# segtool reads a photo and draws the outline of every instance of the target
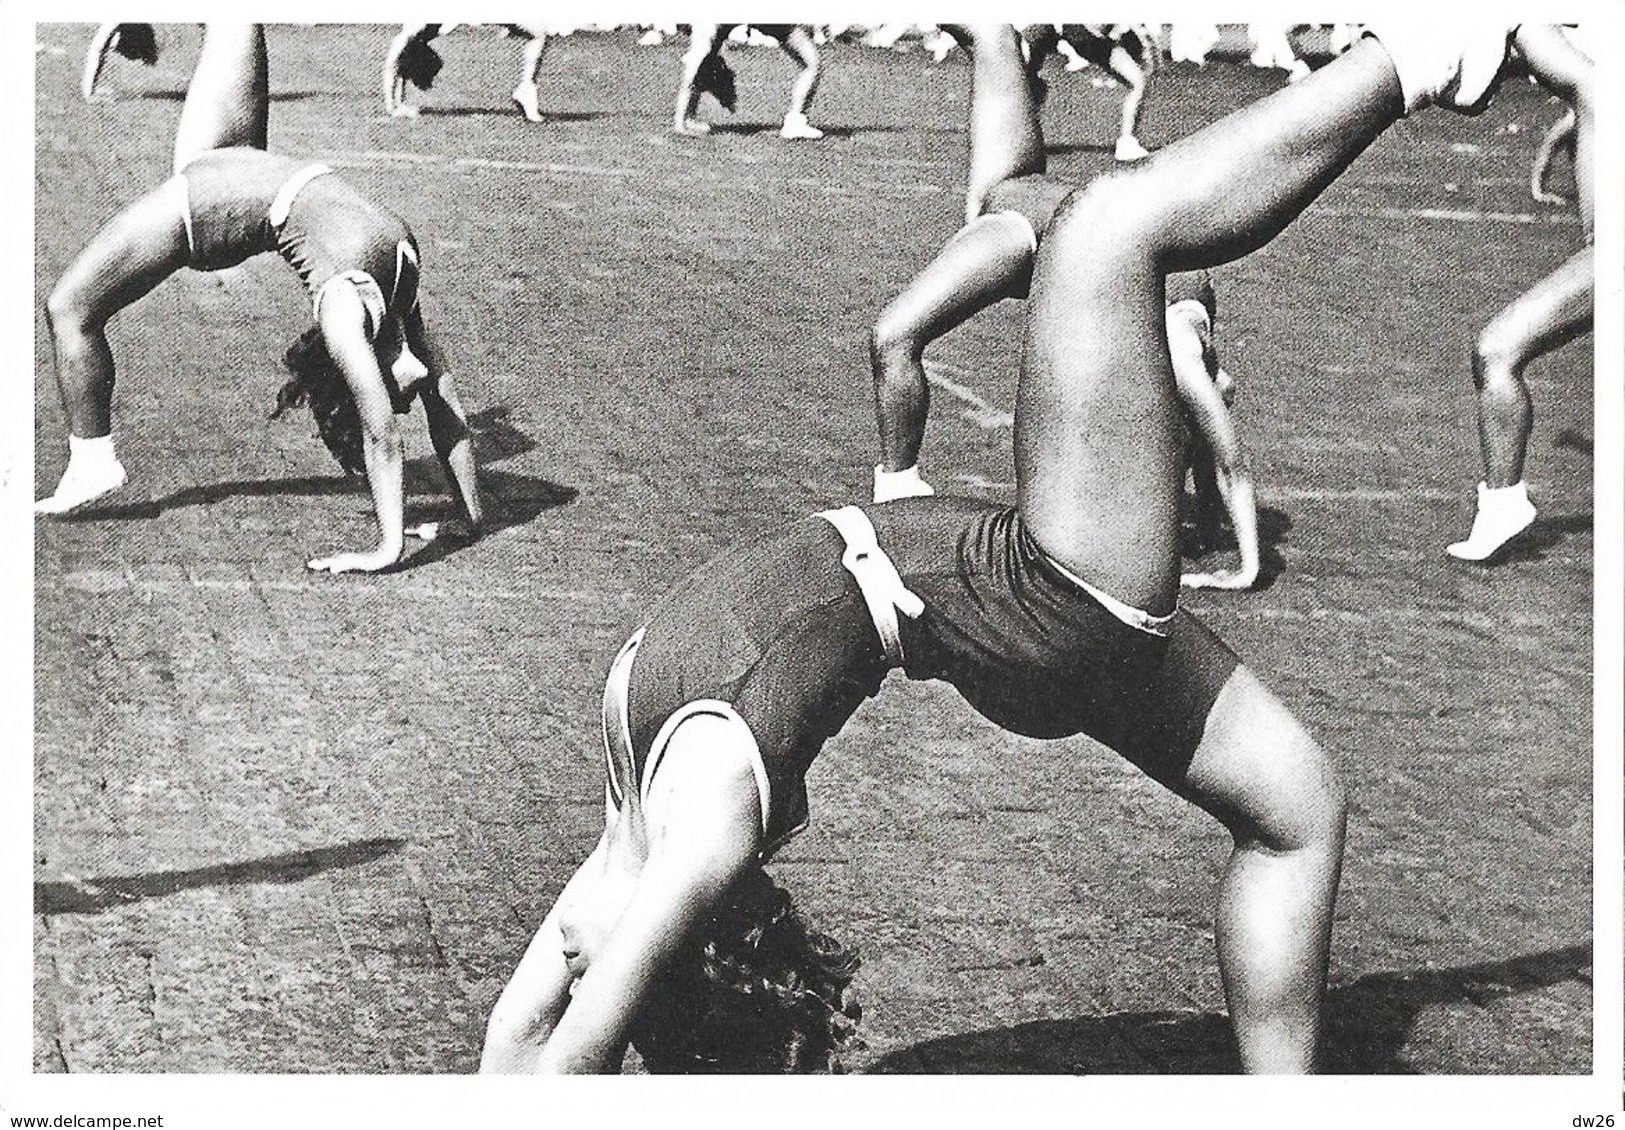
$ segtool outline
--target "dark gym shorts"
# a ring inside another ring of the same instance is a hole
[[[921,617],[901,620],[905,674],[914,679],[940,679],[953,685],[978,712],[1010,732],[1037,738],[1059,738],[1082,734],[1128,754],[1146,745],[1187,757],[1195,749],[1214,701],[1240,660],[1187,613],[1177,613],[1163,637],[1128,625],[1054,565],[1026,530],[1017,510],[964,499],[922,498],[865,507],[883,547],[906,584],[926,605]]]

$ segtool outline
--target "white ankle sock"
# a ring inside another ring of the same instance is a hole
[[[110,433],[102,437],[83,438],[73,434],[69,434],[70,465],[76,462],[82,462],[91,467],[118,462],[115,451],[113,437]]]
[[[922,478],[916,465],[894,472],[885,471],[884,465],[877,465],[874,474],[874,500],[878,503],[904,498],[934,495],[934,489]]]
[[[1531,505],[1528,498],[1527,484],[1524,480],[1510,486],[1501,488],[1492,488],[1481,482],[1479,486],[1479,510],[1497,512],[1517,512],[1529,509]]]
[[[1486,559],[1530,525],[1537,511],[1529,500],[1526,483],[1521,481],[1509,487],[1491,488],[1481,481],[1478,485],[1478,504],[1472,528],[1467,538],[1447,547],[1448,554],[1459,559],[1477,561]]]
[[[87,439],[69,434],[70,457],[55,492],[47,498],[35,501],[34,510],[36,514],[58,514],[63,513],[122,486],[126,479],[126,473],[115,452],[111,435]]]

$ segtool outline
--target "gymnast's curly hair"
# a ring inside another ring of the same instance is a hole
[[[631,1040],[650,1072],[744,1074],[841,1072],[838,1052],[847,1045],[862,1047],[854,1032],[862,1011],[849,987],[860,962],[855,952],[810,927],[791,905],[790,896],[758,867],[738,883],[730,903],[705,922],[653,988],[633,1025]]]
[[[326,347],[319,327],[311,326],[289,347],[284,356],[284,365],[294,376],[280,388],[271,419],[279,419],[288,409],[308,405],[315,419],[321,440],[347,475],[365,471],[363,436],[359,410],[341,371]]]

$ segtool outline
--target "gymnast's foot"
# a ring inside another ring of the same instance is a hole
[[[1143,159],[1151,155],[1133,135],[1124,135],[1117,140],[1114,151],[1115,159],[1120,162],[1129,162]]]
[[[1471,532],[1466,540],[1448,545],[1446,552],[1458,560],[1483,561],[1489,558],[1532,523],[1537,511],[1528,498],[1526,482],[1504,488],[1490,488],[1481,481],[1478,485],[1478,506]]]
[[[512,93],[513,100],[519,107],[526,118],[530,121],[539,123],[545,120],[539,109],[538,102],[538,89],[533,82],[526,81],[520,83]]]
[[[779,134],[783,138],[793,140],[817,140],[824,137],[824,132],[810,124],[805,114],[799,113],[791,113],[786,115]]]
[[[873,498],[877,504],[906,498],[927,497],[935,494],[934,488],[923,479],[916,465],[896,471],[888,471],[883,463],[874,468],[874,489]]]
[[[53,495],[36,501],[33,512],[37,515],[52,515],[63,514],[120,488],[126,482],[126,471],[114,452],[111,435],[88,440],[70,435],[70,456],[68,465]]]

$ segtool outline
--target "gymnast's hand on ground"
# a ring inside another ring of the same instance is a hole
[[[471,542],[478,537],[479,531],[464,518],[456,517],[442,521],[433,521],[407,527],[404,532],[406,536],[427,542],[432,542],[442,537]]]
[[[308,561],[308,568],[313,571],[337,574],[352,572],[376,572],[394,564],[400,559],[400,551],[382,547],[366,553],[342,553]]]
[[[1182,574],[1181,586],[1192,589],[1212,589],[1232,591],[1243,591],[1251,588],[1257,578],[1256,571],[1220,569],[1208,572]]]

